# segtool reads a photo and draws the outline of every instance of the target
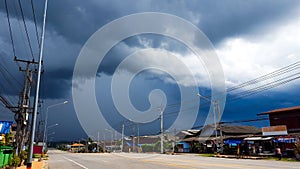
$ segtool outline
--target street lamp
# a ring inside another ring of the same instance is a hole
[[[50,125],[46,128],[49,129],[59,125],[58,123]]]
[[[61,105],[66,104],[69,102],[67,101],[63,101],[65,102],[55,104],[48,106],[45,114],[45,118],[44,131],[43,142],[44,146],[46,145],[45,141],[47,140],[46,131],[47,133],[47,127],[48,117],[48,113],[49,109],[54,107],[57,106]],[[53,127],[55,126],[51,126],[48,128]],[[58,124],[55,124],[56,127]]]

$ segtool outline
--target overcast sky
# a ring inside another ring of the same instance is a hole
[[[93,34],[107,24],[126,15],[145,12],[158,12],[170,14],[180,17],[193,24],[206,35],[212,44],[220,62],[225,79],[224,83],[227,89],[271,72],[299,61],[300,57],[300,1],[286,0],[247,0],[243,1],[237,0],[163,1],[104,0],[100,1],[96,0],[81,1],[77,0],[68,0],[60,1],[50,0],[48,6],[44,53],[44,73],[42,79],[41,95],[44,99],[44,111],[47,106],[69,100],[68,104],[49,109],[49,119],[48,124],[58,123],[60,125],[50,129],[56,132],[54,140],[65,140],[80,139],[86,136],[74,107],[72,92],[72,80],[75,63],[84,45]],[[111,82],[117,68],[128,57],[136,52],[150,48],[152,51],[137,53],[135,58],[129,61],[127,65],[120,67],[122,77],[126,79],[135,75],[128,90],[131,103],[138,111],[145,111],[151,109],[150,101],[155,104],[153,108],[163,104],[168,105],[181,102],[180,93],[180,85],[185,90],[192,90],[196,87],[202,95],[211,96],[211,77],[207,72],[207,68],[187,46],[178,40],[166,36],[151,34],[142,34],[125,39],[115,45],[105,56],[98,68],[95,86],[95,94],[102,114],[109,126],[97,124],[95,128],[103,134],[106,127],[115,129],[120,132],[120,124],[125,120],[120,111],[114,104]],[[228,93],[222,120],[227,121],[242,119],[255,119],[259,113],[278,108],[296,106],[300,104],[298,92],[300,88],[299,79],[249,97],[244,97],[231,102],[229,98],[249,88],[244,88],[232,93]],[[4,67],[22,84],[23,74],[18,71],[18,67],[13,60],[13,55],[9,33],[4,1],[2,0],[0,6],[0,60],[2,65],[1,72]],[[17,0],[8,1],[8,5],[17,57],[21,59],[31,59],[30,53]],[[38,59],[38,51],[30,0],[24,0],[22,4],[24,14],[32,45],[34,57]],[[1,80],[0,93],[16,104],[16,96],[21,90],[21,84],[12,85],[2,76]],[[37,0],[33,0],[39,35],[41,32],[43,2]],[[200,112],[195,118],[194,126],[203,125],[209,109],[200,107]],[[150,129],[141,125],[141,133],[146,134],[155,134],[159,132],[158,121],[153,120]],[[168,69],[164,71],[158,70],[147,70],[134,74],[135,70],[168,62]],[[266,84],[299,72],[295,70],[287,74],[256,84],[252,87]],[[1,105],[0,110],[0,119],[12,119],[10,112]],[[159,92],[153,95],[152,101],[147,99],[153,89],[160,89],[164,92],[164,96]],[[177,117],[169,116],[166,121],[166,126],[171,126]],[[86,114],[92,121],[94,109],[86,107]],[[270,125],[267,121],[250,123],[259,127]],[[123,92],[124,80],[115,85]],[[180,110],[178,105],[170,110],[166,109],[166,113]],[[183,35],[194,36],[193,32],[188,32],[181,30]],[[131,129],[127,131],[127,135],[133,134],[135,129],[131,124]],[[189,102],[184,105],[190,107],[199,104]],[[189,71],[183,71],[181,64],[185,65]],[[118,28],[121,33],[126,28],[128,26]],[[133,29],[137,25],[129,25]],[[157,54],[161,57],[151,57]],[[121,103],[126,107],[126,101]],[[44,112],[39,117],[44,118]],[[245,122],[240,125],[250,125]],[[9,76],[13,84],[13,79]]]

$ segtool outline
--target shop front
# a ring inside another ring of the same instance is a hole
[[[274,143],[275,142],[271,141],[275,139],[272,137],[248,137],[250,138],[246,138],[243,140],[244,142],[242,149],[242,150],[245,154],[246,155],[273,155],[275,154],[275,150]]]
[[[295,151],[296,146],[297,142],[297,138],[293,136],[276,136],[274,140],[273,141],[276,147],[282,148],[281,149],[281,150],[283,154],[283,156],[292,157],[294,157],[295,153],[294,151]]]

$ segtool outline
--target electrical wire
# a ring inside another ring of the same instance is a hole
[[[10,20],[8,7],[7,4],[7,0],[5,0],[5,8],[6,10],[7,18],[9,29],[10,36],[12,47],[14,58],[16,56],[16,52],[14,43],[12,31],[11,24]]]
[[[219,95],[228,94],[236,90],[251,86],[252,85],[263,82],[264,81],[286,74],[299,69],[300,67],[300,61],[298,61],[282,68],[276,70],[272,72],[254,79],[249,81],[247,81],[235,86],[228,89],[224,92],[216,93],[217,97]],[[166,106],[166,109],[170,108],[168,107],[173,107],[180,106],[181,104],[181,102],[177,102],[179,103],[174,103]],[[208,96],[203,96],[209,99],[211,99],[212,96],[210,95]],[[189,101],[191,102],[196,101],[197,99],[193,100]],[[251,90],[246,90],[244,91],[248,92]],[[247,95],[248,94],[245,94],[245,98]],[[270,88],[275,88],[273,87],[272,87]],[[294,79],[295,80],[298,78]],[[255,93],[251,94],[252,95]],[[207,101],[206,99],[205,101]]]
[[[250,96],[279,86],[283,85],[300,78],[299,73],[300,72],[298,72],[291,75],[286,76],[268,83],[243,91],[239,93],[235,93],[235,96],[229,97],[229,99],[227,99],[227,102],[231,102],[241,98]],[[236,86],[229,89],[229,92],[246,87],[259,83],[263,82],[269,79],[283,75],[299,69],[299,65],[300,61],[299,61],[279,69],[267,74],[241,84]],[[164,117],[173,116],[171,115],[176,115],[180,112],[178,111],[173,111],[169,112],[164,112]],[[257,121],[266,120],[265,118],[263,119],[254,119],[239,121],[232,121],[232,123],[241,122],[250,122]],[[178,106],[181,105],[181,101],[180,103],[175,103],[167,105],[167,108],[173,108],[178,105]],[[181,110],[182,111],[186,111],[194,109],[198,107],[198,105]],[[207,106],[211,104],[206,99],[206,103],[201,105],[199,109]],[[193,100],[185,101],[185,103],[191,103],[197,99]],[[211,96],[207,96],[207,98],[211,98]],[[230,122],[226,122],[224,123],[228,123]]]
[[[35,28],[36,36],[39,49],[40,49],[40,44],[38,31],[37,26],[36,18],[34,6],[33,0],[29,1],[31,2],[31,6],[33,17]]]
[[[24,14],[22,7],[21,1],[19,0],[18,0],[19,6],[21,13],[22,18],[25,31],[28,43],[30,50],[31,55],[33,59],[34,60],[35,60],[33,52],[31,43],[27,27],[25,19]]]

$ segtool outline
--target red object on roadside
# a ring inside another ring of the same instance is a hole
[[[42,154],[43,146],[34,146],[33,149],[33,154]]]

